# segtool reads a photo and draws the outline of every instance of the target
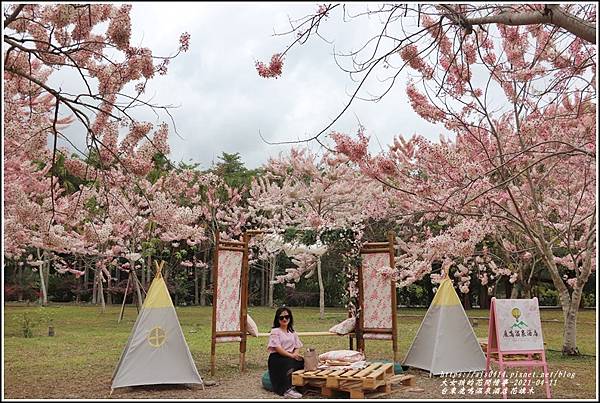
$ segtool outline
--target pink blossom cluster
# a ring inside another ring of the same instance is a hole
[[[278,53],[272,56],[270,62],[268,66],[263,63],[264,62],[256,61],[255,64],[256,68],[259,75],[264,78],[277,78],[282,75],[283,60],[283,56]]]
[[[408,63],[410,67],[420,72],[426,78],[431,78],[433,75],[433,68],[426,63],[421,57],[416,45],[411,44],[404,47],[400,52],[402,59]]]

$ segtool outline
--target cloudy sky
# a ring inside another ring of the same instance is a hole
[[[151,3],[132,3],[132,45],[151,48],[155,55],[168,55],[177,49],[179,36],[184,32],[191,33],[190,50],[172,61],[167,76],[157,76],[147,88],[146,93],[155,104],[178,106],[172,112],[179,136],[172,129],[170,141],[172,161],[200,162],[202,168],[208,168],[222,152],[232,153],[239,152],[247,167],[254,168],[264,163],[268,158],[290,149],[289,145],[270,145],[261,140],[260,133],[270,142],[291,141],[307,138],[321,130],[343,109],[356,85],[336,64],[333,55],[333,50],[345,52],[356,49],[382,25],[378,18],[363,18],[351,23],[342,23],[339,8],[322,26],[322,34],[328,43],[316,37],[303,46],[295,48],[285,58],[282,76],[276,80],[259,77],[255,68],[255,60],[268,62],[273,54],[282,51],[293,39],[293,35],[273,36],[274,32],[284,32],[290,29],[289,20],[297,19],[317,10],[317,3],[198,3],[155,2]],[[396,135],[424,134],[435,141],[444,129],[425,122],[412,111],[405,96],[406,75],[401,75],[398,85],[380,102],[357,101],[331,129],[355,134],[360,121],[372,139],[371,149],[376,151],[389,144]],[[147,110],[137,117],[156,123],[169,120],[165,114],[157,117]],[[367,89],[372,92],[381,90],[380,75],[374,77]],[[350,12],[365,11],[374,4],[352,3]],[[319,151],[319,145],[313,142],[310,146],[312,150]]]

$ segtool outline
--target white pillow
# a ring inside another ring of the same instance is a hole
[[[258,333],[258,328],[255,322],[251,317],[250,315],[247,315],[246,327],[247,333],[248,333],[252,336],[253,336],[257,337],[259,332]]]
[[[358,351],[350,350],[333,350],[335,351],[330,351],[319,355],[319,361],[339,361],[351,363],[359,361],[365,360],[364,354]]]
[[[351,317],[347,319],[340,323],[335,325],[329,329],[329,332],[334,333],[336,333],[340,335],[345,335],[350,333],[355,329],[356,319],[355,317]]]

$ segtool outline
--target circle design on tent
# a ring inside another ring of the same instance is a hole
[[[166,333],[164,329],[159,326],[157,326],[150,330],[149,334],[147,338],[148,342],[151,346],[156,348],[160,347],[165,343],[166,339]]]

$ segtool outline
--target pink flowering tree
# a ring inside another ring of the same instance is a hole
[[[257,227],[290,237],[290,234],[299,234],[300,239],[286,239],[281,249],[292,258],[296,267],[286,269],[286,274],[275,278],[276,282],[292,284],[299,281],[302,276],[310,277],[316,272],[319,284],[321,317],[324,318],[324,287],[322,279],[321,266],[322,257],[330,248],[324,244],[319,244],[323,234],[350,228],[357,234],[362,234],[363,221],[378,211],[363,208],[376,199],[381,191],[381,185],[359,173],[347,160],[343,162],[328,153],[320,157],[305,150],[292,149],[291,155],[269,160],[266,169],[266,174],[260,179],[254,182],[248,202],[252,220]]]
[[[595,267],[595,173],[596,91],[596,5],[438,5],[386,5],[363,12],[346,13],[347,9],[336,4],[323,6],[307,17],[296,21],[289,32],[295,35],[290,46],[278,55],[281,60],[294,47],[319,34],[320,25],[341,13],[351,19],[377,15],[384,21],[379,34],[365,38],[364,45],[345,55],[351,63],[349,67],[341,66],[355,79],[356,85],[346,106],[329,124],[310,138],[322,142],[320,138],[361,94],[375,78],[388,85],[378,94],[367,98],[373,100],[381,99],[397,82],[401,72],[409,68],[417,75],[407,83],[406,93],[411,106],[420,117],[445,129],[447,139],[442,136],[439,143],[432,143],[422,136],[398,137],[388,152],[373,156],[367,152],[368,138],[362,130],[355,139],[343,134],[331,133],[336,149],[358,165],[362,172],[386,184],[394,196],[394,205],[403,207],[405,220],[419,225],[434,221],[440,226],[425,237],[415,236],[404,241],[398,263],[400,280],[407,284],[429,272],[434,261],[446,268],[460,264],[458,279],[461,291],[468,293],[469,261],[481,253],[481,245],[485,238],[516,234],[547,269],[560,296],[565,322],[563,354],[576,354],[576,320],[582,289]],[[506,267],[496,267],[492,258],[487,272],[515,277]],[[416,24],[404,20],[409,16],[416,16]]]
[[[5,256],[16,262],[26,256],[31,256],[25,261],[40,274],[41,304],[47,304],[47,286],[50,267],[56,253],[68,253],[76,251],[81,247],[82,241],[76,230],[82,216],[73,214],[73,208],[76,204],[75,198],[56,180],[52,179],[52,166],[47,162],[51,156],[44,139],[39,133],[52,124],[48,112],[53,110],[48,97],[41,95],[32,97],[21,79],[5,80],[5,108],[4,165],[3,176],[4,182]],[[62,128],[67,126],[72,122],[68,117],[55,121],[56,127]],[[39,74],[44,74],[44,68],[38,63],[34,69]]]
[[[16,4],[5,7],[4,33],[4,84],[8,84],[5,98],[16,108],[22,108],[23,114],[5,114],[5,123],[17,131],[14,137],[35,154],[35,159],[54,168],[60,155],[57,145],[59,140],[74,144],[73,140],[64,130],[63,124],[68,120],[85,135],[87,150],[79,150],[74,146],[75,151],[85,160],[93,154],[98,154],[100,162],[105,162],[109,153],[120,162],[121,156],[114,147],[121,127],[130,127],[130,143],[136,143],[136,136],[145,136],[152,126],[137,123],[128,112],[133,108],[143,106],[158,108],[143,99],[145,84],[157,74],[165,74],[170,60],[189,47],[189,34],[182,35],[178,52],[172,56],[156,58],[148,48],[136,48],[130,44],[131,30],[130,5],[23,4]],[[55,70],[70,74],[76,90],[56,88],[48,78]],[[135,93],[129,93],[124,89],[129,82],[135,84]],[[48,143],[52,145],[50,153],[39,153]],[[51,191],[55,182],[54,171],[50,170]],[[93,29],[105,23],[104,32]],[[32,129],[22,123],[23,119],[33,124]],[[135,170],[135,161],[125,161]]]
[[[22,254],[27,246],[39,247],[50,252],[106,255],[112,241],[119,247],[119,241],[98,234],[111,230],[113,234],[121,229],[106,229],[108,212],[90,218],[84,204],[89,203],[112,213],[124,208],[133,217],[131,206],[115,195],[123,183],[143,174],[150,167],[154,152],[164,153],[168,133],[166,125],[159,127],[154,137],[147,136],[153,126],[135,121],[128,112],[133,108],[141,106],[165,110],[144,99],[144,89],[148,80],[159,74],[166,74],[169,61],[189,47],[189,34],[182,35],[178,51],[172,56],[156,58],[148,48],[138,48],[131,45],[130,5],[16,4],[4,8],[4,76],[6,113],[3,118],[7,134],[4,139],[5,157],[11,171],[5,174],[5,187],[8,191],[9,222],[7,239],[12,239],[7,250],[10,254]],[[81,179],[80,189],[67,189],[60,180],[59,161],[64,161],[64,169]],[[70,72],[75,90],[55,87],[50,79],[53,72],[59,70],[64,73]],[[87,149],[79,150],[65,129],[67,125],[85,135]],[[70,143],[78,157],[73,157],[58,147],[59,140]],[[96,195],[85,194],[88,184],[103,190]],[[120,129],[127,129],[125,139],[117,145]],[[126,191],[131,195],[140,192],[139,187]],[[77,270],[61,264],[57,270]],[[132,94],[126,88],[131,82],[136,90]],[[30,215],[28,221],[18,221],[23,214]],[[133,151],[143,137],[147,142]],[[37,183],[20,194],[20,190],[32,184]],[[143,222],[137,222],[135,227],[143,227]]]
[[[437,145],[418,135],[406,140],[400,136],[386,153],[372,157],[365,149],[367,138],[363,135],[354,140],[345,135],[333,134],[338,150],[356,162],[365,173],[385,182],[397,192],[399,203],[410,204],[413,212],[429,218],[443,218],[447,228],[419,245],[408,245],[407,251],[417,263],[406,267],[407,261],[401,262],[402,277],[411,281],[429,271],[431,257],[443,260],[454,257],[468,257],[488,234],[517,234],[542,261],[559,293],[565,321],[563,348],[564,354],[577,354],[575,333],[577,312],[582,290],[595,266],[595,225],[596,149],[594,135],[596,131],[595,74],[595,49],[577,38],[566,42],[558,38],[555,32],[534,25],[523,29],[501,26],[495,39],[490,32],[477,31],[472,37],[465,37],[461,47],[441,56],[439,64],[444,70],[435,70],[436,64],[413,54],[403,56],[421,75],[421,90],[415,82],[408,85],[407,95],[414,109],[422,118],[444,126],[452,135],[453,139],[443,139]],[[436,27],[429,30],[431,36],[443,46],[451,46],[451,40]],[[482,67],[488,71],[489,78],[484,84],[475,80],[476,71]],[[435,26],[424,17],[425,25]]]

